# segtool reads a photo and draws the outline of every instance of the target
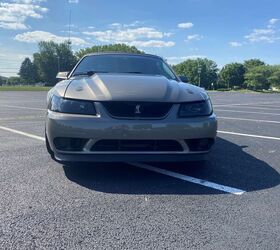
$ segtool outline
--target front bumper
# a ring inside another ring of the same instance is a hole
[[[185,161],[189,160],[194,161],[203,159],[205,154],[210,150],[204,151],[192,152],[184,141],[188,139],[195,139],[210,138],[215,139],[217,130],[217,122],[215,114],[207,117],[189,118],[177,118],[177,114],[178,106],[175,104],[167,116],[163,119],[144,120],[122,119],[114,119],[103,110],[101,105],[97,103],[97,108],[99,112],[99,116],[88,116],[82,115],[64,114],[48,111],[46,123],[46,134],[51,148],[57,161],[63,162],[104,161]],[[85,147],[82,151],[76,152],[72,152],[57,150],[53,141],[56,137],[84,138],[89,140],[88,144],[92,145],[99,140],[113,139],[120,140],[175,140],[182,145],[184,151],[162,152],[125,152],[127,151],[117,152],[113,151],[99,152],[90,151],[90,147]]]

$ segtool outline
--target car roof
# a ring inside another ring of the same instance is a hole
[[[119,52],[97,52],[95,53],[90,53],[85,55],[84,57],[88,56],[103,55],[124,55],[133,56],[150,57],[157,58],[163,60],[163,58],[159,56],[150,54],[145,54],[135,53]]]

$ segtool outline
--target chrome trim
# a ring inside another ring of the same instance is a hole
[[[85,145],[83,149],[83,151],[88,153],[91,152],[91,149],[93,145],[98,141],[94,139],[89,139],[87,143]]]

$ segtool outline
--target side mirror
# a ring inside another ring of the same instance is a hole
[[[58,72],[57,76],[56,77],[57,79],[62,80],[68,79],[68,76],[69,72]]]
[[[179,76],[180,80],[185,83],[188,83],[189,81],[188,77],[186,76]]]

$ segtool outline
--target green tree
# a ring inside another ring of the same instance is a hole
[[[261,66],[265,65],[265,63],[259,59],[248,59],[250,60],[245,60],[244,63],[245,70],[246,72],[253,67]]]
[[[143,54],[144,52],[139,50],[134,46],[129,46],[125,44],[111,44],[107,45],[96,45],[88,48],[82,49],[75,53],[76,57],[80,59],[81,58],[85,55],[90,53],[105,52],[122,52],[139,54]]]
[[[66,43],[57,44],[57,49],[56,54],[58,58],[58,60],[59,66],[58,64],[59,71],[68,71],[72,70],[75,65],[76,65],[77,61],[76,57],[75,57],[71,48],[71,44],[68,42],[64,42]]]
[[[245,68],[243,64],[239,63],[231,63],[226,65],[222,68],[222,69],[219,74],[219,80],[225,85],[229,88],[230,86],[234,86],[243,87],[244,85],[244,80]]]
[[[59,71],[69,71],[73,68],[77,61],[71,49],[71,45],[69,41],[65,41],[64,43],[58,44],[51,41],[49,42],[41,42],[38,44],[39,52],[33,54],[35,68],[36,66],[38,70],[39,79],[49,84],[50,85],[54,85],[57,81],[56,76]]]
[[[218,76],[217,73],[218,71],[217,64],[213,61],[206,58],[199,58],[195,59],[189,59],[179,64],[173,66],[174,69],[178,75],[181,75],[186,76],[189,78],[190,82],[194,83],[198,86],[200,81],[200,86],[209,89],[211,88],[211,83],[216,84]]]
[[[269,78],[268,79],[269,84],[273,87],[280,88],[280,65],[273,65],[275,66],[270,66],[271,68],[271,74]]]
[[[22,81],[20,77],[9,77],[6,82],[8,85],[18,85],[22,83]]]
[[[2,76],[0,76],[0,86],[6,84],[7,80],[7,78]]]
[[[245,74],[245,83],[249,89],[257,90],[268,89],[269,89],[270,85],[269,78],[271,75],[271,69],[270,67],[266,65],[261,65],[263,66],[257,66],[249,68],[247,72]]]
[[[37,76],[37,71],[35,66],[31,61],[29,58],[25,58],[21,65],[19,72],[19,75],[24,83],[28,84],[32,84],[36,82],[38,77]]]

